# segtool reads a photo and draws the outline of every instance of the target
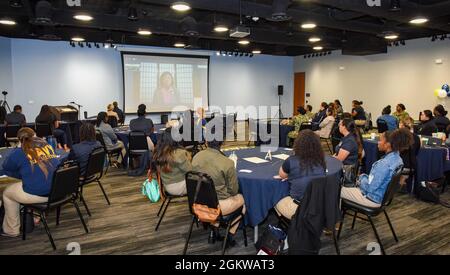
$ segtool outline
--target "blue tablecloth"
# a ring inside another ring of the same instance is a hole
[[[260,148],[239,150],[235,152],[238,157],[237,167],[240,189],[244,197],[247,210],[245,218],[245,225],[256,226],[263,222],[268,215],[269,211],[283,198],[289,195],[289,183],[273,178],[279,174],[279,168],[282,166],[283,160],[273,158],[271,162],[260,164],[255,164],[244,160],[244,158],[255,157],[264,158],[267,153],[260,151]],[[329,173],[341,175],[342,165],[339,161],[333,158],[327,156],[327,161]],[[290,155],[294,153],[281,147],[278,151],[272,152],[272,156],[278,154],[286,154]],[[252,173],[239,172],[242,170],[251,170]],[[232,152],[230,151],[225,153],[229,156]]]
[[[442,178],[445,172],[450,171],[450,161],[447,160],[448,150],[447,148],[439,147],[422,147],[419,152],[417,159],[417,182],[427,181],[431,181]],[[377,161],[379,157],[378,149],[376,140],[364,140],[363,144],[365,152],[366,159],[365,163],[366,167],[365,172],[369,173],[372,167],[373,163]]]
[[[5,160],[14,149],[12,148],[1,148],[0,151],[0,176],[6,175],[5,174],[5,172],[3,170],[3,163]],[[59,157],[60,162],[66,160],[69,155],[69,153],[68,153],[63,150],[58,149],[57,148],[56,153]]]

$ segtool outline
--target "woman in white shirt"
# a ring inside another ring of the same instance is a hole
[[[320,123],[319,128],[321,128],[317,131],[314,132],[320,137],[323,138],[329,138],[335,122],[334,108],[328,108],[326,112],[326,118]]]

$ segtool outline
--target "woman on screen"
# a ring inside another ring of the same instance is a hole
[[[179,94],[175,86],[175,82],[174,78],[171,73],[165,72],[161,74],[158,82],[158,86],[155,91],[153,101],[153,105],[173,106],[171,107],[177,106],[180,102]]]

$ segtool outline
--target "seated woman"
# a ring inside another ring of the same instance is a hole
[[[327,109],[326,113],[326,117],[319,125],[319,130],[315,131],[316,134],[321,138],[329,138],[334,124],[335,122],[335,116],[334,109],[335,108],[331,107]]]
[[[181,145],[172,138],[171,128],[167,128],[162,135],[154,151],[153,160],[158,168],[166,192],[172,195],[177,196],[187,195],[187,192],[185,178],[185,174],[190,171],[192,171],[191,156],[189,152],[184,149]]]
[[[326,117],[326,113],[328,108],[328,104],[326,102],[322,102],[318,113],[316,114],[312,120],[313,126],[313,128],[315,124],[316,126],[317,127]]]
[[[400,121],[399,128],[401,129],[405,129],[411,132],[413,137],[413,143],[409,149],[401,153],[401,157],[403,161],[404,165],[404,170],[402,171],[406,174],[412,170],[410,169],[416,169],[417,165],[417,157],[419,153],[421,146],[420,139],[418,135],[414,133],[414,122],[412,118],[408,117]],[[406,184],[409,176],[403,175],[400,182],[402,186]],[[409,181],[408,191],[412,191],[412,181]]]
[[[279,175],[282,179],[290,181],[290,196],[286,197],[279,201],[275,207],[275,210],[280,214],[289,219],[290,220],[297,210],[298,206],[294,201],[301,201],[311,180],[311,177],[324,175],[327,168],[326,160],[319,137],[310,130],[305,130],[300,132],[294,144],[294,149],[295,155],[288,158],[283,164],[279,171]]]
[[[396,117],[391,115],[391,106],[389,105],[382,110],[382,116],[381,116],[376,120],[382,120],[386,122],[389,131],[391,131],[396,130],[398,127],[398,122],[399,122]]]
[[[407,118],[411,116],[406,112],[406,108],[404,104],[400,103],[396,106],[396,111],[393,115],[396,117],[398,121],[402,121],[402,120]]]
[[[398,169],[403,166],[403,162],[400,156],[400,153],[408,149],[413,142],[411,133],[405,129],[399,129],[401,130],[389,131],[381,134],[378,144],[378,148],[380,151],[385,153],[385,156],[373,165],[369,175],[364,174],[359,177],[358,186],[350,188],[346,187],[342,187],[341,195],[342,199],[349,200],[361,205],[374,208],[380,207],[389,184],[393,176]]]
[[[426,110],[421,113],[420,118],[421,124],[419,127],[417,134],[419,135],[428,136],[432,136],[433,134],[438,132],[438,129],[434,121],[434,118],[432,113],[430,110]]]
[[[288,138],[291,139],[296,139],[303,123],[308,123],[309,121],[309,117],[307,116],[307,112],[304,108],[300,106],[298,109],[298,115],[294,116],[290,122],[290,123],[291,126],[295,126],[295,130],[288,133]]]
[[[43,105],[40,112],[38,116],[36,117],[35,122],[39,124],[45,124],[49,125],[50,128],[53,136],[57,139],[58,144],[58,148],[63,148],[64,146],[64,150],[68,151],[69,149],[67,145],[67,137],[65,132],[58,127],[60,127],[60,123],[57,119],[55,115],[51,111],[49,106],[47,105]]]
[[[80,128],[79,132],[80,136],[80,143],[74,145],[71,150],[69,156],[69,160],[74,160],[78,162],[80,169],[80,176],[84,176],[88,163],[89,157],[93,150],[102,147],[101,143],[96,140],[96,134],[94,125],[90,123],[83,123]]]
[[[106,112],[100,112],[97,117],[96,126],[96,130],[97,130],[102,134],[107,150],[113,150],[119,148],[121,148],[121,154],[122,158],[126,155],[126,150],[124,145],[122,141],[119,141],[112,127],[108,124],[107,125],[108,118]],[[119,159],[116,161],[119,163],[123,162],[123,159]]]
[[[3,199],[5,210],[5,217],[3,223],[3,235],[9,237],[17,237],[20,233],[20,204],[44,203],[48,201],[48,196],[50,192],[53,178],[54,172],[59,164],[59,161],[52,147],[46,143],[43,139],[36,137],[36,133],[31,128],[23,128],[18,131],[18,138],[22,147],[13,149],[6,159],[3,164],[3,169],[6,175],[14,178],[21,179],[21,181],[8,186],[3,194]]]
[[[339,130],[343,137],[338,145],[335,150],[336,154],[333,156],[343,162],[344,166],[355,166],[358,161],[362,159],[363,153],[362,139],[359,131],[357,128],[355,122],[351,119],[347,118],[342,120],[339,124]]]
[[[433,113],[435,117],[434,119],[434,123],[435,123],[440,133],[441,132],[446,132],[447,127],[450,125],[450,120],[446,117],[448,113],[445,109],[443,105],[437,105],[434,109]]]
[[[364,102],[355,100],[352,103],[353,108],[352,111],[352,116],[357,126],[365,126],[367,118],[366,119],[365,111],[362,106]]]
[[[112,104],[108,104],[107,109],[107,115],[110,117],[114,117],[118,120],[116,121],[119,121],[119,117],[117,113],[114,110],[114,105]]]
[[[307,105],[306,108],[306,115],[309,119],[310,121],[315,117],[315,113],[313,113],[313,109],[312,105]]]

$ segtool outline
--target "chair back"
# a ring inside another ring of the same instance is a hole
[[[304,130],[309,129],[311,130],[312,128],[312,124],[308,122],[303,122],[300,126],[299,132],[300,132]]]
[[[382,119],[378,119],[377,122],[377,126],[379,134],[384,133],[388,131],[388,126],[386,121]]]
[[[58,167],[54,173],[53,177],[51,190],[49,196],[48,204],[56,203],[62,201],[71,197],[78,194],[79,186],[79,176],[80,170],[78,164],[75,162],[65,162]]]
[[[129,150],[131,153],[136,152],[146,152],[148,151],[148,147],[147,138],[144,132],[134,131],[133,131],[129,133]]]
[[[96,176],[99,178],[101,178],[103,174],[103,169],[106,159],[106,152],[104,148],[99,147],[99,148],[94,149],[90,154],[88,160],[87,167],[86,165],[85,175],[81,175],[85,178],[83,179],[88,179],[93,177]]]
[[[389,183],[382,201],[382,206],[388,206],[392,201],[395,195],[399,189],[400,187],[400,181],[402,174],[403,167],[401,166],[396,170]]]
[[[114,116],[108,116],[108,121],[107,123],[113,128],[117,128],[118,126],[118,121],[116,117]]]
[[[35,127],[36,131],[36,135],[41,138],[48,137],[46,136],[51,136],[52,134],[51,128],[49,124],[36,123]]]
[[[17,138],[17,134],[19,130],[20,130],[22,126],[20,125],[8,125],[6,128],[6,138]]]
[[[192,207],[194,203],[205,205],[211,208],[218,208],[219,202],[213,181],[207,174],[196,172],[187,172],[185,178],[186,178],[187,196],[188,196],[189,208],[192,214],[194,215]],[[196,192],[198,188],[198,193]]]

